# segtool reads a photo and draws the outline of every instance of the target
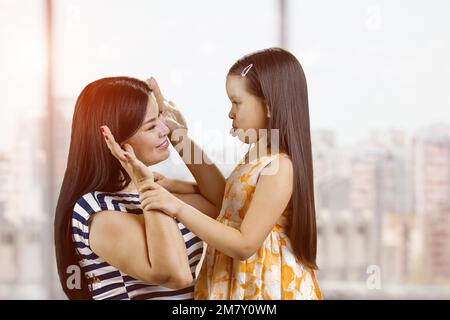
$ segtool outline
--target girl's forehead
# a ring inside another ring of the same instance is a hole
[[[241,76],[233,75],[228,75],[226,81],[226,88],[229,94],[229,95],[240,96],[244,95],[246,86],[245,80],[246,79]]]
[[[147,117],[152,117],[159,114],[159,107],[157,103],[156,99],[153,93],[154,92],[150,93],[148,102],[147,107]]]

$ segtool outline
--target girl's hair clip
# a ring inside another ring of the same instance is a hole
[[[250,64],[244,68],[241,73],[241,76],[245,77],[250,70],[252,68],[253,64]]]

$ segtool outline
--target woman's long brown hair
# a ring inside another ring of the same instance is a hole
[[[67,165],[57,204],[54,222],[54,230],[56,259],[59,277],[63,290],[69,299],[92,299],[82,270],[81,275],[81,288],[68,288],[67,283],[69,275],[67,269],[71,266],[78,266],[79,258],[76,253],[72,237],[71,226],[72,214],[76,201],[86,193],[97,191],[115,192],[120,190],[130,183],[131,179],[119,162],[111,153],[107,147],[100,132],[100,126],[105,125],[109,127],[119,143],[124,141],[133,135],[141,125],[146,113],[150,90],[146,83],[137,79],[125,77],[113,77],[100,79],[91,83],[84,88],[77,100],[73,116],[71,138]]]
[[[250,64],[254,64],[246,76],[247,90],[252,94],[262,99],[268,104],[271,115],[267,129],[278,129],[280,138],[279,145],[280,150],[285,152],[289,155],[293,165],[294,172],[292,202],[292,210],[289,223],[289,237],[294,251],[298,259],[307,267],[311,269],[317,269],[316,258],[317,238],[313,179],[313,168],[308,99],[306,79],[302,68],[296,57],[286,50],[279,48],[269,48],[245,56],[238,60],[230,69],[228,74],[240,76],[242,71]]]

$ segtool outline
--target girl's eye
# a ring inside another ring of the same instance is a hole
[[[148,130],[149,131],[150,131],[156,127],[157,126],[153,125],[149,127]]]

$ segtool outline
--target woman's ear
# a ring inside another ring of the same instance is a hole
[[[271,113],[270,108],[268,104],[265,104],[267,111],[267,117],[270,118],[271,118]]]

